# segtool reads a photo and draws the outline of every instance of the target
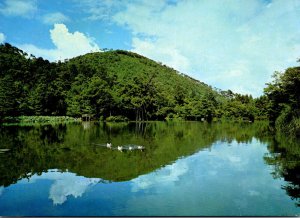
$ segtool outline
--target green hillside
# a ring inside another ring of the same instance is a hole
[[[136,114],[136,119],[162,119],[169,115],[178,114],[182,116],[186,115],[191,116],[193,112],[189,114],[183,110],[190,110],[190,104],[209,98],[211,98],[211,104],[217,104],[216,100],[221,97],[207,85],[199,81],[193,79],[185,75],[181,74],[173,69],[142,56],[131,52],[118,50],[99,53],[92,53],[69,60],[66,64],[71,68],[75,66],[78,70],[83,66],[91,72],[92,79],[95,79],[94,75],[101,74],[100,78],[105,78],[111,89],[109,92],[120,107],[115,107],[114,110],[110,110],[109,113],[118,114],[124,114],[124,111],[131,119],[135,119],[131,114]],[[195,114],[195,116],[205,116],[205,114]],[[70,111],[70,115],[77,115],[77,114]],[[82,77],[83,81],[86,79],[86,75]],[[72,95],[74,100],[74,93]]]
[[[230,91],[216,91],[206,84],[181,73],[173,69],[135,53],[120,50],[91,53],[61,62],[53,62],[28,55],[19,49],[7,43],[0,45],[0,120],[5,120],[9,116],[17,117],[22,115],[31,116],[66,116],[79,117],[87,115],[96,120],[105,119],[110,121],[131,120],[158,120],[173,119],[196,120],[204,119],[208,121],[223,117],[253,120],[255,116],[264,116],[263,112],[257,113],[256,106],[261,100],[256,103],[251,96],[235,94]]]

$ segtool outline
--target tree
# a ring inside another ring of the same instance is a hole
[[[268,109],[268,114],[272,125],[274,125],[277,129],[285,132],[290,135],[300,135],[300,67],[295,67],[293,68],[289,68],[283,73],[275,72],[273,76],[274,80],[268,84],[264,91],[270,102],[270,106]]]
[[[1,119],[5,116],[10,116],[17,115],[18,102],[17,102],[15,98],[16,94],[16,91],[14,86],[14,82],[12,77],[8,75],[7,75],[3,77],[5,78],[0,78],[0,119]]]
[[[99,117],[102,115],[105,117],[109,117],[111,108],[114,106],[114,101],[112,96],[109,91],[110,89],[107,82],[97,76],[93,76],[91,79],[87,78],[81,74],[75,79],[75,81],[72,85],[72,87],[68,94],[67,102],[68,106],[68,115],[75,116],[80,116],[83,114],[90,114]]]

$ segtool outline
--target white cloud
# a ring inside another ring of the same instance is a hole
[[[69,32],[68,28],[63,24],[55,24],[53,29],[50,30],[50,36],[52,41],[55,46],[55,49],[45,49],[37,47],[31,44],[25,44],[17,46],[23,50],[36,56],[40,56],[47,59],[51,61],[62,60],[91,52],[99,51],[100,50],[98,46],[93,39],[80,32],[76,31],[73,33]]]
[[[69,54],[71,56],[78,53],[79,54],[85,53],[96,49],[99,49],[97,45],[93,42],[93,39],[86,36],[82,33],[77,31],[73,33],[70,33],[67,28],[64,24],[54,24],[54,29],[50,30],[50,33],[52,41],[58,49]]]
[[[81,10],[85,13],[87,14],[86,20],[97,21],[95,20],[101,21],[105,20],[106,22],[110,22],[111,17],[114,13],[124,7],[125,1],[119,0],[84,0],[86,1],[78,0],[73,0],[73,1],[77,6]]]
[[[5,35],[4,34],[0,32],[0,44],[4,42],[5,40]]]
[[[5,3],[3,4],[0,3],[0,13],[6,16],[19,16],[28,18],[32,16],[37,10],[36,1],[30,0],[25,1],[21,0],[5,0]]]
[[[171,66],[178,70],[182,72],[189,68],[190,64],[189,60],[184,56],[181,54],[179,50],[174,47],[162,44],[158,46],[157,44],[153,43],[153,41],[149,40],[142,40],[136,37],[132,39],[132,47],[133,47],[132,51],[137,53],[142,54],[148,57],[153,57],[154,60],[159,61],[164,60],[165,65]]]
[[[265,83],[269,81],[274,70],[283,70],[288,67],[295,65],[300,53],[300,33],[299,26],[300,18],[299,14],[300,1],[287,1],[280,0],[269,3],[260,0],[242,1],[228,0],[221,3],[217,0],[191,0],[189,1],[179,1],[175,4],[168,4],[162,1],[155,2],[156,4],[146,1],[130,2],[120,11],[113,16],[114,22],[131,30],[134,36],[132,42],[132,50],[155,60],[160,61],[211,85],[220,88],[247,92],[257,96],[261,94]]]
[[[48,60],[54,61],[57,60],[62,60],[64,59],[59,56],[59,51],[58,53],[57,49],[46,49],[40,48],[34,45],[30,44],[23,44],[16,46],[18,47],[24,51],[30,54],[32,54],[36,56],[37,57],[42,57]]]
[[[64,23],[70,21],[70,18],[59,12],[54,12],[56,13],[51,13],[44,15],[42,21],[46,24],[47,24]]]

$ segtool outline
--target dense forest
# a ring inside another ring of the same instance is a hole
[[[300,67],[289,68],[283,73],[274,73],[274,82],[267,84],[264,95],[258,98],[254,98],[250,95],[242,95],[229,90],[225,91],[213,88],[202,82],[194,79],[171,68],[135,53],[121,50],[114,50],[91,53],[64,61],[50,62],[40,57],[36,58],[9,44],[0,44],[0,120],[4,123],[7,117],[32,116],[60,116],[81,117],[86,114],[96,120],[116,121],[121,120],[134,120],[138,121],[151,120],[240,120],[251,121],[265,119],[269,119],[271,124],[277,128],[295,134],[299,134],[300,124]]]

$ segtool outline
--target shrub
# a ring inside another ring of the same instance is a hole
[[[168,121],[185,121],[183,120],[185,119],[180,116],[176,114],[170,113],[169,113],[165,119]]]
[[[117,116],[110,116],[107,118],[106,119],[107,122],[127,122],[130,120],[128,118],[124,116],[119,115]]]
[[[290,106],[286,105],[285,105],[283,110],[282,110],[280,114],[276,120],[275,125],[276,129],[286,134],[290,137],[300,136],[300,119],[293,111]]]
[[[70,122],[80,122],[81,120],[82,119],[65,116],[21,116],[17,117],[5,117],[3,120],[4,123],[53,123]]]

